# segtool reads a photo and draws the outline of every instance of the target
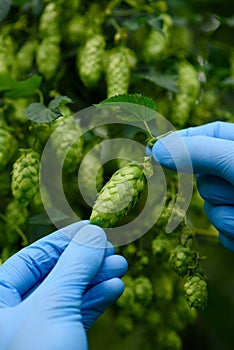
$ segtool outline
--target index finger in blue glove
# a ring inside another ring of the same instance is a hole
[[[4,264],[0,266],[0,274],[1,302],[6,305],[13,306],[20,302],[23,295],[39,281],[39,282],[49,273],[56,263],[61,254],[69,244],[72,238],[80,229],[88,224],[88,221],[82,221],[70,225],[55,232],[41,239],[26,247],[8,259]]]
[[[178,133],[181,136],[205,136],[230,140],[234,141],[234,124],[226,122],[217,121],[215,122],[209,123],[199,126],[195,127],[191,127],[186,129],[179,130]]]
[[[32,295],[27,298],[28,302],[34,298],[40,298],[42,308],[45,307],[47,311],[45,313],[49,310],[56,315],[60,316],[64,315],[64,310],[70,310],[73,308],[78,311],[81,306],[82,298],[85,291],[101,267],[105,256],[105,251],[107,244],[107,238],[103,229],[95,225],[85,225],[72,240],[67,248],[62,254],[54,268],[43,282]]]
[[[192,171],[197,174],[205,173],[223,177],[231,183],[234,184],[234,168],[233,164],[234,154],[234,142],[232,141],[206,136],[189,136],[181,137],[182,142],[178,142],[178,134],[175,132],[157,141],[153,146],[152,153],[155,159],[162,165],[168,168],[182,172],[188,173]],[[191,165],[192,162],[192,169]]]

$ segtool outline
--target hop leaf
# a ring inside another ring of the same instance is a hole
[[[125,216],[136,203],[144,189],[146,184],[146,177],[143,171],[139,165],[135,163],[129,163],[129,164],[115,172],[110,179],[102,189],[99,194],[96,202],[93,208],[90,219],[90,223],[98,225],[102,227],[112,227]]]

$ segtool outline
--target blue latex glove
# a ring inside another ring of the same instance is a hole
[[[157,141],[153,147],[152,152],[155,159],[162,165],[175,170],[177,165],[177,170],[183,172],[188,172],[188,165],[186,161],[185,148],[189,153],[194,173],[197,174],[197,181],[198,189],[205,202],[205,210],[209,219],[219,232],[220,239],[223,245],[230,250],[234,252],[234,141],[234,124],[222,122],[214,122],[202,126],[185,129],[171,134]],[[181,136],[182,141],[186,147],[182,147],[176,138],[176,134]],[[173,150],[173,158],[171,155],[169,150]]]
[[[0,350],[6,350],[74,350],[84,350],[88,348],[86,332],[109,305],[121,295],[124,287],[120,279],[127,270],[127,262],[122,256],[114,255],[114,249],[107,241],[104,231],[99,227],[91,225],[86,220],[66,227],[51,234],[26,247],[6,261],[0,268],[0,329],[1,335]]]

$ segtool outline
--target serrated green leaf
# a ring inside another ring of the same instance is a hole
[[[61,105],[64,105],[69,103],[73,103],[73,102],[69,97],[65,96],[59,96],[57,97],[51,101],[50,102],[48,106],[48,108],[52,110],[53,111],[57,110]]]
[[[141,74],[136,76],[149,81],[157,85],[175,93],[178,93],[177,82],[178,79],[176,75],[172,74],[164,73],[166,74],[155,71],[151,71],[151,72],[145,74]]]
[[[0,76],[0,91],[3,91],[5,96],[10,98],[12,99],[16,99],[33,95],[40,86],[42,79],[42,77],[36,74],[30,77],[26,80],[22,81],[16,81],[6,76]]]
[[[33,103],[29,105],[25,111],[25,114],[26,118],[34,122],[42,124],[43,123],[49,123],[53,121],[58,118],[61,114],[59,113],[54,112],[50,109],[48,108],[44,105],[40,103]]]
[[[117,115],[120,119],[128,121],[149,121],[155,118],[156,104],[152,99],[143,96],[139,94],[122,94],[120,95],[113,96],[107,99],[96,105],[98,108],[117,107]]]
[[[0,3],[0,22],[3,21],[8,14],[10,10],[12,3],[12,1],[10,0],[1,0]]]

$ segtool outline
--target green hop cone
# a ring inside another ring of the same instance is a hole
[[[168,56],[169,52],[170,36],[170,31],[172,24],[172,20],[170,16],[166,14],[162,14],[161,16],[163,20],[163,23],[162,32],[160,32],[152,28],[149,34],[146,38],[143,47],[143,53],[142,51],[144,61],[147,63],[155,63],[164,59]]]
[[[207,284],[205,280],[199,275],[195,275],[197,276],[191,276],[187,278],[185,283],[184,285],[184,289],[186,297],[186,299],[190,307],[194,307],[196,309],[203,309],[206,307],[208,296]]]
[[[96,34],[87,39],[87,40],[83,47],[78,54],[77,59],[77,68],[79,72],[80,77],[83,83],[87,87],[94,87],[100,79],[102,73],[103,63],[103,59],[105,44],[105,40],[103,35],[99,34]]]
[[[117,224],[120,220],[126,216],[130,210],[136,203],[144,189],[146,185],[147,180],[145,175],[140,165],[136,163],[129,163],[129,164],[115,172],[110,179],[102,189],[99,194],[92,211],[90,219],[90,223],[98,225],[104,228],[112,227]]]
[[[11,133],[6,130],[2,128],[0,128],[0,170],[2,170],[11,160],[17,148],[17,142],[14,138]]]
[[[94,201],[97,192],[99,192],[103,184],[104,180],[104,173],[103,168],[100,162],[98,157],[93,153],[89,153],[89,155],[83,158],[81,165],[79,169],[79,186],[81,190],[81,192],[85,194],[85,199],[87,199],[90,201]],[[93,174],[95,174],[97,178],[94,178]]]
[[[13,243],[14,240],[18,235],[16,231],[21,228],[22,228],[26,221],[28,216],[28,212],[27,208],[19,204],[19,202],[13,199],[7,206],[6,209],[6,215],[5,213],[6,220],[6,230],[8,237],[9,241]]]
[[[193,65],[186,61],[182,61],[179,65],[179,69],[178,86],[179,93],[177,94],[172,106],[171,120],[173,124],[177,126],[182,127],[187,121],[189,117],[191,109],[195,104],[200,92],[200,83],[198,78],[198,74],[196,70]]]
[[[40,158],[38,153],[32,150],[25,150],[18,160],[13,164],[12,181],[11,185],[12,187],[12,192],[15,199],[23,206],[27,206],[36,194],[38,190],[39,184],[39,160]]]
[[[123,94],[128,92],[130,81],[130,73],[129,58],[123,50],[118,50],[114,49],[107,54],[106,74],[107,90],[107,98],[119,94]]]
[[[39,71],[47,80],[51,80],[54,76],[58,69],[60,61],[61,55],[58,37],[47,37],[42,40],[42,41],[38,47],[36,54],[36,63]]]
[[[172,329],[169,329],[163,328],[161,332],[158,335],[158,340],[157,338],[158,346],[155,348],[159,349],[168,350],[181,350],[182,348],[182,342],[181,338],[177,332]]]
[[[9,75],[13,66],[15,58],[15,45],[11,37],[8,35],[1,34],[0,37],[0,75]]]
[[[55,123],[55,130],[52,135],[52,147],[55,149],[58,160],[63,162],[63,168],[67,173],[71,173],[77,169],[80,162],[82,158],[83,144],[83,138],[81,137],[82,133],[80,126],[72,116],[68,117],[62,117],[58,119]]]
[[[145,305],[149,305],[152,299],[153,295],[153,288],[151,282],[148,278],[144,276],[140,276],[135,279],[133,283],[133,289],[137,300],[144,304]]]
[[[119,314],[116,318],[115,323],[115,325],[119,334],[123,336],[126,336],[130,334],[134,329],[134,323],[132,317],[128,315],[123,314]]]
[[[20,76],[25,73],[30,73],[31,71],[34,57],[38,44],[37,40],[32,39],[27,41],[23,44],[19,50],[16,55],[15,62],[13,69],[13,73],[16,77]]]
[[[197,260],[196,258],[197,254],[196,252],[192,252],[189,247],[186,247],[179,245],[172,251],[170,257],[169,261],[172,268],[180,277],[183,277],[187,275],[190,270],[195,268],[197,265]]]
[[[11,100],[9,104],[9,107],[6,112],[6,118],[10,125],[11,124],[23,124],[27,123],[28,120],[27,119],[25,116],[25,111],[29,104],[30,103],[28,99],[24,98],[19,98],[15,100]]]
[[[59,22],[60,12],[60,6],[55,2],[51,2],[46,5],[42,14],[40,18],[39,27],[39,33],[42,38],[48,37],[51,36],[59,36],[60,32],[59,28],[60,28]]]
[[[167,261],[170,255],[171,248],[172,246],[170,240],[163,236],[164,235],[160,235],[154,239],[151,244],[152,252],[153,256],[154,256],[158,259],[162,260]]]

